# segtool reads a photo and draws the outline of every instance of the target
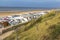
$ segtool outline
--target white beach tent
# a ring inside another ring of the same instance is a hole
[[[23,22],[28,22],[28,20],[26,18],[22,17],[16,17],[13,19],[17,19],[15,20],[20,19],[20,20],[23,24]]]
[[[46,15],[45,11],[41,11],[40,14],[44,15],[45,13]]]
[[[12,20],[8,22],[12,25],[15,25],[21,23],[27,22],[29,21],[25,18],[21,17],[16,17],[9,19]]]
[[[29,21],[32,19],[32,15],[28,14],[22,14],[24,15],[20,15],[25,18]]]
[[[45,11],[41,11],[41,12],[36,13],[41,16],[47,13]]]

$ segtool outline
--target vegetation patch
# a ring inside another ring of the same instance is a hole
[[[45,15],[41,17],[36,20],[32,20],[32,21],[24,25],[22,25],[20,29],[15,33],[15,31],[13,34],[3,40],[17,40],[15,39],[22,40],[60,40],[60,39],[57,38],[60,38],[59,36],[60,34],[60,18],[59,20],[60,14],[57,13],[57,14],[53,11],[51,12],[50,13]],[[17,35],[18,33],[18,37]]]

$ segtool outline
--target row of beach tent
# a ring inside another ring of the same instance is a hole
[[[14,15],[3,17],[0,18],[0,28],[5,27],[10,25],[11,26],[21,23],[23,23],[31,21],[33,19],[39,18],[41,16],[45,14],[47,14],[43,11],[41,12],[31,12],[27,14]]]

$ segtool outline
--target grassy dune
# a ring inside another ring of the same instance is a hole
[[[18,31],[13,33],[13,34],[3,40],[17,40],[15,39],[22,40],[60,40],[60,13],[54,12],[56,11],[51,11],[51,12],[43,16],[36,20],[33,20],[27,24],[22,26]],[[18,35],[17,36],[17,34],[18,34]],[[17,37],[18,37],[18,38],[17,39]]]

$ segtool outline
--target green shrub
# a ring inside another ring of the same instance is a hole
[[[50,39],[53,40],[55,40],[56,39],[59,34],[60,36],[60,24],[53,24],[55,25],[51,25],[49,28],[49,30],[52,30],[48,32],[50,32],[50,33],[49,36],[50,34]]]

